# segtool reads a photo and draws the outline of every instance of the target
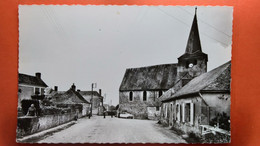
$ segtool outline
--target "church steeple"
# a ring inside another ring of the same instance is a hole
[[[195,59],[203,57],[207,60],[207,54],[203,53],[202,51],[200,39],[198,26],[197,17],[197,6],[195,9],[195,13],[192,24],[189,35],[186,47],[185,53],[177,59],[179,60],[179,61],[184,59],[186,60],[190,60],[191,58]]]
[[[207,54],[203,53],[202,50],[201,45],[197,20],[197,6],[195,9],[195,13],[192,24],[187,43],[185,53],[178,58],[177,77],[176,83],[177,81],[178,83],[176,86],[177,91],[179,89],[186,84],[192,79],[206,72],[207,72],[207,64],[208,58]]]
[[[202,52],[201,47],[200,39],[199,34],[197,19],[197,6],[195,9],[195,13],[192,25],[189,36],[187,44],[185,53],[190,54],[201,52]]]

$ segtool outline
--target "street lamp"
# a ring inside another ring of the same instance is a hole
[[[92,113],[93,101],[93,88],[96,88],[97,87],[97,83],[92,83],[91,86],[91,105],[90,114],[92,117]]]

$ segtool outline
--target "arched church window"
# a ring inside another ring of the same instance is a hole
[[[145,91],[143,91],[143,101],[146,101],[147,99],[147,92]]]
[[[129,101],[133,101],[133,93],[132,90],[129,94]]]
[[[162,96],[163,92],[161,89],[159,92],[159,97]]]

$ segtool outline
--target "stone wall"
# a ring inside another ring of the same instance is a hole
[[[51,115],[47,115],[40,117],[29,117],[25,116],[23,117],[19,117],[17,123],[17,137],[20,137],[36,133],[53,127],[66,123],[75,119],[75,114],[73,113],[67,113],[69,114]]]
[[[156,106],[158,107],[147,107],[148,119],[155,120],[159,120],[160,116],[160,107]]]
[[[159,91],[146,91],[147,95],[146,101],[143,100],[143,91],[132,91],[133,95],[133,100],[131,101],[130,102],[129,97],[130,91],[123,91],[119,93],[119,111],[122,112],[127,112],[133,115],[135,119],[148,119],[148,109],[146,108],[151,107],[155,107],[155,108],[160,106],[159,95]],[[155,117],[149,116],[149,119],[155,119]],[[157,115],[159,115],[158,111],[154,113]],[[148,108],[150,109],[152,108]],[[150,112],[152,112],[151,110]]]
[[[87,115],[89,109],[90,108],[81,104],[70,104],[72,105],[66,104],[58,104],[60,105],[52,106],[46,106],[41,110],[42,112],[41,116],[26,116],[18,117],[17,124],[17,137],[22,137],[28,135],[29,135],[54,127],[58,126],[77,119]],[[86,112],[82,114],[83,110],[86,110]]]

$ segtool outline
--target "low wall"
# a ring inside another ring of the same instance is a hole
[[[42,131],[59,125],[66,123],[75,119],[75,113],[66,113],[68,114],[51,115],[47,115],[40,117],[32,117],[26,116],[22,117],[18,117],[17,126],[17,137],[20,137],[28,135]]]

